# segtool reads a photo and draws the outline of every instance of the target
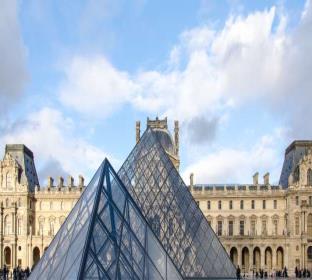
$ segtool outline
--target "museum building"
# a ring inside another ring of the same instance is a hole
[[[264,181],[260,183],[258,177],[258,172],[254,175],[252,184],[224,185],[194,184],[194,175],[190,174],[190,182],[189,189],[208,222],[221,241],[226,251],[234,263],[242,267],[243,272],[250,273],[261,268],[269,272],[282,269],[285,265],[291,273],[296,267],[312,269],[312,141],[295,141],[286,150],[279,185],[271,185],[268,173],[264,175]],[[11,268],[19,265],[23,267],[32,267],[40,259],[59,229],[85,189],[84,178],[80,176],[77,185],[70,176],[65,183],[62,177],[55,181],[48,177],[48,186],[40,187],[35,166],[33,153],[24,145],[6,145],[4,158],[0,163],[1,238],[0,263]],[[179,155],[179,129],[178,122],[174,122],[174,138],[168,129],[167,119],[159,120],[151,120],[147,119],[147,129],[152,130],[175,168],[179,169],[180,160]],[[151,228],[174,263],[179,262],[178,251],[171,256],[172,248],[166,242],[166,235],[176,227],[168,225],[165,230],[161,227],[162,217],[160,213],[154,213],[153,218],[158,217],[160,221],[154,219],[151,223]],[[141,140],[140,122],[136,122],[136,141],[138,146]],[[126,186],[126,178],[121,169],[118,174]],[[144,201],[137,201],[138,204],[144,206]],[[175,225],[173,216],[171,224]]]

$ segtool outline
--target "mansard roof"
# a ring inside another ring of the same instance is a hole
[[[7,144],[5,148],[5,155],[8,154],[15,160],[17,161],[17,162],[21,168],[22,173],[21,174],[21,184],[27,185],[29,187],[29,191],[33,192],[35,190],[35,186],[39,186],[39,182],[35,166],[33,153],[28,147],[23,144]]]

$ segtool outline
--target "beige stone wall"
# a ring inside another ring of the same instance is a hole
[[[11,268],[19,264],[23,267],[32,267],[48,246],[71,210],[73,206],[79,198],[83,189],[82,185],[78,187],[58,186],[49,186],[41,190],[37,189],[34,193],[28,191],[27,185],[21,185],[18,180],[18,166],[14,159],[9,156],[5,156],[4,160],[0,162],[0,201],[1,205],[0,210],[1,214],[0,221],[1,225],[0,230],[0,263],[1,267],[5,264]]]
[[[256,271],[262,268],[270,273],[280,269],[285,265],[291,274],[295,267],[312,269],[312,179],[308,179],[308,174],[312,168],[312,156],[309,152],[299,163],[298,168],[300,172],[295,181],[295,175],[291,174],[289,180],[290,184],[287,189],[283,189],[279,186],[271,186],[268,181],[266,185],[258,183],[257,178],[251,186],[231,186],[215,187],[206,185],[194,185],[191,178],[190,190],[194,198],[214,230],[218,235],[228,253],[235,263],[242,267],[242,271],[251,274],[252,270]],[[233,223],[233,234],[230,233],[230,223]],[[243,223],[244,232],[239,230]],[[222,231],[218,230],[218,226],[222,226]],[[251,207],[254,200],[254,209]],[[232,209],[229,208],[232,202]],[[219,203],[222,205],[220,210]]]

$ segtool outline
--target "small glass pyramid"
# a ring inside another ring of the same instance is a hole
[[[31,274],[29,279],[161,279],[176,280],[183,279],[168,255],[142,215],[138,207],[106,158],[100,167],[55,237],[47,250]]]
[[[119,177],[127,188],[131,195],[135,200],[141,211],[168,254],[184,278],[235,278],[235,268],[220,241],[208,223],[205,217],[197,205],[191,194],[161,144],[156,134],[151,128],[147,128],[140,140],[128,157],[121,168],[118,173]]]

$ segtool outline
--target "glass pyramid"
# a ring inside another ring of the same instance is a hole
[[[149,127],[144,133],[138,143],[128,157],[121,168],[118,173],[119,177],[132,195],[144,216],[148,220],[149,224],[178,269],[184,278],[190,278],[194,277],[205,278],[231,278],[235,277],[235,268],[220,241],[208,223],[170,159],[153,130]]]
[[[142,215],[138,207],[111,166],[107,159],[105,159],[86,189],[51,243],[49,247],[31,274],[29,279],[160,279],[176,280],[183,279],[168,255]]]

